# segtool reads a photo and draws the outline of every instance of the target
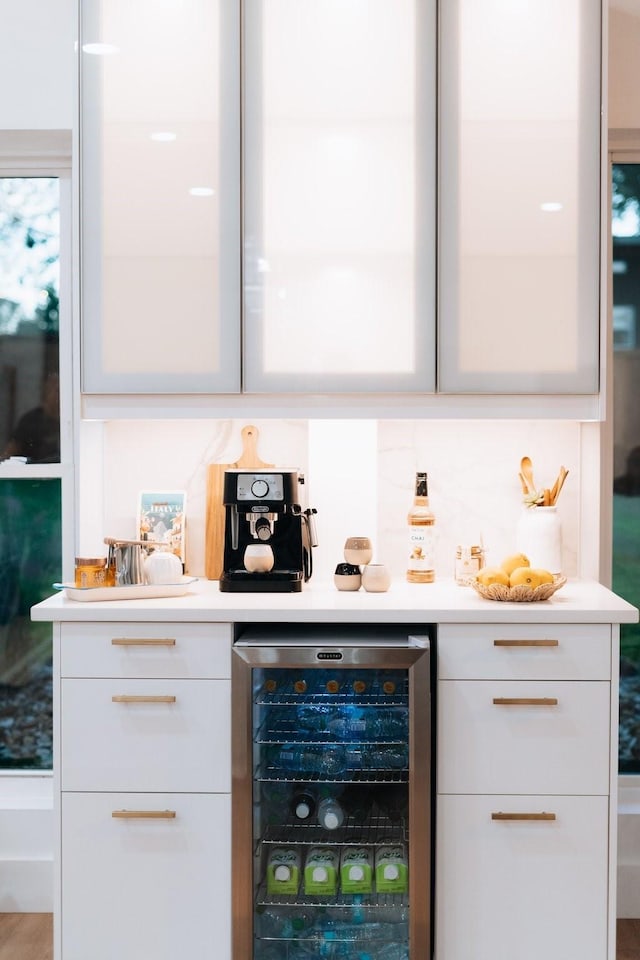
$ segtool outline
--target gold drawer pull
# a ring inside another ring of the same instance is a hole
[[[544,697],[540,698],[530,697],[515,698],[507,697],[493,697],[493,705],[521,705],[544,706],[554,706],[558,705],[558,699],[554,697]]]
[[[124,637],[120,638],[112,638],[111,644],[117,646],[175,646],[177,641],[173,638],[133,638]]]
[[[532,812],[527,813],[501,812],[492,812],[491,819],[495,821],[556,821],[556,814],[552,813],[543,812],[536,813]]]
[[[496,647],[558,647],[560,642],[556,639],[495,639],[492,644]]]
[[[173,810],[130,810],[123,809],[112,811],[112,818],[123,819],[176,819],[176,812]]]
[[[176,703],[176,696],[170,695],[151,695],[147,696],[143,695],[115,695],[111,698],[114,703]]]

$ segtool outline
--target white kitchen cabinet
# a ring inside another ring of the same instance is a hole
[[[569,960],[601,960],[608,956],[608,797],[451,795],[438,798],[438,839],[447,856],[438,856],[436,882],[438,905],[436,924],[436,960]],[[492,819],[507,815],[526,818],[546,816],[542,819]]]
[[[526,5],[495,0],[444,0],[440,5],[440,159],[438,389],[444,393],[586,394],[598,391],[600,160],[601,116],[601,0],[548,0]]]
[[[239,0],[187,0],[179,4],[158,4],[149,0],[81,0],[80,37],[81,114],[80,237],[82,349],[82,388],[85,393],[207,393],[240,390],[240,269]]]
[[[63,837],[61,939],[63,960],[143,960],[171,960],[183,956],[229,959],[231,947],[230,796],[217,794],[63,793],[60,825]]]
[[[552,960],[576,956],[590,960],[614,960],[613,927],[615,912],[611,835],[615,836],[612,762],[617,742],[615,712],[612,708],[612,627],[604,624],[482,624],[441,624],[438,633],[438,717],[435,960],[532,960],[542,955]]]
[[[90,622],[61,623],[56,640],[56,805],[60,813],[59,853],[56,859],[60,872],[56,960],[137,960],[146,956],[167,960],[183,952],[231,960],[231,742],[231,625],[222,623]]]
[[[62,747],[61,784],[63,791],[137,790],[142,783],[149,791],[230,792],[230,745],[228,736],[224,735],[230,714],[230,693],[228,681],[222,680],[112,680],[64,678],[61,684]],[[159,744],[161,748],[162,763],[158,763]]]
[[[436,4],[433,0],[371,0],[364,4],[346,4],[338,0],[248,0],[244,7],[244,259],[245,389],[249,392],[433,392],[435,384],[435,166]]]
[[[335,0],[246,0],[240,17],[240,0],[190,0],[178,8],[145,0],[81,0],[80,291],[83,393],[99,405],[99,395],[184,395],[247,394],[363,395],[395,403],[411,395],[452,404],[451,394],[564,395],[588,403],[599,391],[601,0],[511,5],[493,0],[406,0],[345,4]]]

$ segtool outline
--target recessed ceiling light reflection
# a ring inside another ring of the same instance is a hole
[[[199,187],[192,187],[189,191],[190,195],[198,197],[208,197],[213,196],[215,192],[213,188],[201,186]]]
[[[97,42],[83,44],[82,49],[84,53],[95,55],[110,55],[119,52],[119,48],[115,45],[107,43]]]
[[[177,140],[177,134],[173,132],[169,131],[159,131],[150,134],[150,139],[157,142],[171,142]]]
[[[540,208],[543,212],[560,212],[563,208],[563,204],[559,202],[551,201],[541,203]]]

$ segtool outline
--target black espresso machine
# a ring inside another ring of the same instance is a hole
[[[317,545],[313,509],[303,510],[298,499],[298,488],[303,479],[295,470],[236,470],[225,471],[223,493],[225,520],[223,570],[219,583],[220,590],[226,592],[299,592],[312,573],[312,547]]]

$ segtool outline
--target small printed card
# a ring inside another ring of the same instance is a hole
[[[137,521],[138,535],[139,539],[161,542],[168,545],[171,551],[185,564],[185,527],[186,491],[142,491],[139,495]]]

